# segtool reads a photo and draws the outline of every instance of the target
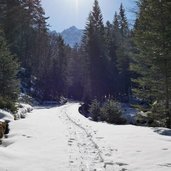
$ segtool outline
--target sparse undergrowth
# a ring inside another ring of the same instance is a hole
[[[113,100],[108,100],[102,105],[100,115],[101,113],[101,119],[109,123],[120,124],[126,124],[126,119],[122,118],[122,113],[121,108],[118,102],[117,102]]]
[[[113,100],[107,100],[103,103],[98,102],[97,100],[93,100],[89,107],[89,110],[88,110],[91,115],[92,119],[95,121],[105,121],[109,123],[118,124],[126,124],[126,120],[123,118],[122,117],[121,107],[120,107],[119,103]]]
[[[100,115],[101,111],[101,107],[100,102],[96,101],[98,100],[93,100],[90,106],[88,107],[90,107],[89,110],[88,110],[91,115],[93,120],[96,121],[100,120],[100,117],[101,113]]]

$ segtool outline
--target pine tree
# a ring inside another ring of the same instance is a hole
[[[45,14],[43,9],[41,5],[41,0],[5,0],[1,2],[1,9],[2,9],[0,13],[2,17],[0,21],[4,30],[9,46],[10,51],[17,56],[22,68],[24,68],[27,76],[27,78],[20,78],[22,85],[27,92],[30,93],[31,82],[31,76],[33,75],[39,78],[41,71],[42,73],[42,68],[43,64],[47,57],[47,50],[48,42],[47,27]],[[27,84],[27,88],[25,86]]]
[[[171,30],[170,32],[171,25],[170,20],[171,22],[171,3],[165,0],[160,1],[150,0],[149,1],[143,0],[138,1],[139,11],[137,18],[136,26],[135,31],[135,39],[137,51],[136,55],[134,57],[134,65],[132,66],[133,70],[137,72],[140,76],[135,80],[134,80],[137,84],[138,88],[134,89],[137,96],[146,101],[150,104],[156,104],[161,107],[157,111],[163,111],[161,114],[167,118],[167,127],[171,127],[170,97],[171,79],[171,62],[170,58],[171,50],[170,52],[171,46]]]
[[[10,51],[18,55],[19,51],[20,51],[19,48],[20,48],[18,42],[19,44],[20,39],[21,27],[22,24],[21,19],[22,15],[21,14],[22,9],[20,1],[16,0],[4,0],[2,1],[1,2],[1,13],[2,18],[0,22],[1,22],[1,26],[3,27],[7,41],[9,45]]]
[[[117,53],[116,55],[117,49],[117,39],[115,33],[116,33],[114,29],[114,25],[113,25],[109,22],[106,23],[105,32],[105,43],[106,47],[107,62],[107,73],[106,77],[107,81],[106,83],[108,86],[108,91],[107,95],[114,96],[116,99],[118,95],[118,77],[117,60]]]
[[[11,111],[14,112],[16,111],[15,102],[17,101],[18,95],[19,81],[18,83],[17,76],[18,68],[19,66],[14,56],[10,53],[8,48],[7,45],[6,40],[5,40],[3,31],[0,28],[0,108],[3,108]]]
[[[85,55],[85,61],[87,64],[87,71],[86,75],[85,90],[86,94],[91,98],[95,98],[99,99],[103,97],[105,95],[106,91],[106,79],[105,81],[106,72],[105,63],[106,65],[105,42],[104,36],[105,32],[104,29],[103,20],[100,8],[97,0],[95,0],[92,12],[90,14],[88,19],[83,42],[84,49]]]
[[[84,63],[83,59],[81,55],[82,54],[81,51],[80,47],[77,45],[75,45],[75,47],[69,50],[67,64],[67,87],[68,97],[71,98],[75,100],[82,100],[83,94],[83,77]]]
[[[117,13],[118,12],[115,12],[113,24],[113,35],[114,33],[113,38],[114,36],[116,43],[117,41],[118,45],[121,38],[119,37],[121,37],[120,33],[119,22],[119,17]]]
[[[67,76],[66,70],[67,64],[66,47],[63,38],[59,35],[55,33],[50,33],[49,38],[49,43],[47,48],[48,50],[48,57],[43,59],[41,64],[42,68],[40,73],[38,77],[37,76],[36,91],[38,93],[34,94],[43,101],[46,100],[54,100],[58,101],[61,95],[62,96],[66,96],[66,91],[67,87],[66,82],[66,74]]]
[[[54,79],[57,81],[58,79],[58,83],[57,88],[59,96],[66,96],[66,67],[67,63],[66,54],[64,41],[61,35],[58,35],[57,39],[58,45],[58,58],[56,60],[56,66],[58,70],[59,71],[55,73],[59,76],[58,77]]]
[[[116,32],[117,44],[117,59],[118,69],[120,73],[119,77],[119,81],[120,89],[119,91],[121,96],[126,97],[128,97],[130,89],[130,81],[129,64],[129,52],[130,48],[129,35],[130,31],[129,31],[127,19],[125,14],[125,10],[122,4],[121,3],[120,10],[118,17],[115,13],[114,28]],[[118,30],[118,25],[119,27],[119,33]]]

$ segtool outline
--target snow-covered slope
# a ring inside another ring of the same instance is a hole
[[[11,130],[9,138],[4,140],[2,146],[0,146],[0,171],[15,171],[13,170],[22,171],[96,171],[122,171],[126,170],[133,171],[171,171],[171,137],[170,135],[171,131],[167,129],[159,128],[154,129],[150,128],[131,126],[132,125],[122,126],[110,125],[106,123],[95,123],[85,118],[78,113],[79,103],[69,103],[61,107],[43,108],[38,108],[31,112],[26,119],[12,122],[10,126]],[[169,136],[160,135],[164,133]]]

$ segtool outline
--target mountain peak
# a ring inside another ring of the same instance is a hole
[[[70,28],[64,30],[61,34],[66,44],[71,45],[69,46],[74,47],[76,43],[77,44],[80,44],[83,34],[83,30],[79,29],[75,26],[71,26]]]
[[[68,28],[63,31],[62,32],[62,33],[69,32],[80,32],[81,29],[79,29],[75,26],[72,26]]]
[[[80,30],[75,26],[72,26],[68,29],[76,30]]]

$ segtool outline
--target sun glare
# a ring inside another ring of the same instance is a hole
[[[77,11],[79,7],[79,0],[75,0],[75,5]]]

